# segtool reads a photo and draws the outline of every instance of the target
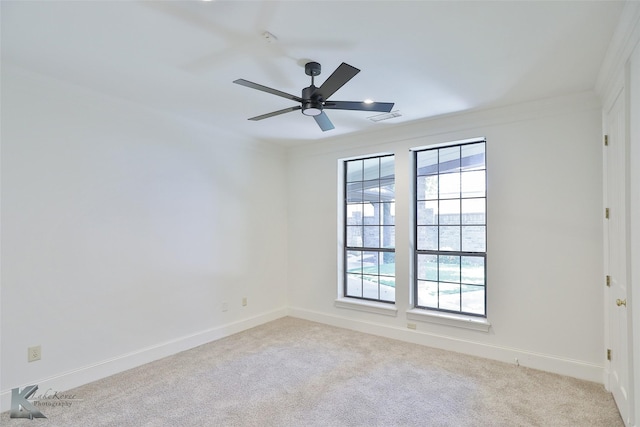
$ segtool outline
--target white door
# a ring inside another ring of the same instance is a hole
[[[605,220],[605,274],[609,275],[610,285],[606,292],[606,301],[605,314],[609,323],[608,340],[608,347],[611,351],[609,366],[609,386],[625,424],[630,425],[629,414],[629,362],[627,292],[627,260],[626,189],[627,185],[625,115],[625,93],[623,89],[618,95],[607,115],[605,124],[608,137],[608,146],[604,147],[605,157],[605,206],[609,211],[609,218]]]

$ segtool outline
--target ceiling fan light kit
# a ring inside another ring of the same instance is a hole
[[[242,79],[237,79],[233,83],[279,96],[298,102],[299,106],[291,107],[254,117],[248,119],[255,121],[264,119],[293,111],[300,110],[304,115],[313,117],[322,131],[334,130],[334,126],[324,111],[325,109],[346,110],[388,112],[392,110],[394,103],[373,102],[369,100],[363,102],[347,101],[328,101],[329,97],[355,76],[360,70],[343,62],[327,79],[320,87],[316,87],[313,79],[321,73],[321,65],[316,62],[307,62],[305,66],[305,73],[311,77],[311,85],[302,89],[300,97],[255,83]]]
[[[315,101],[307,101],[303,103],[302,108],[302,112],[304,115],[311,116],[316,116],[322,113],[322,104],[319,102]]]

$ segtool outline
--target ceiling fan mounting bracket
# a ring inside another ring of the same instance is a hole
[[[313,77],[317,76],[321,74],[321,66],[319,63],[315,62],[309,62],[305,64],[305,74]]]

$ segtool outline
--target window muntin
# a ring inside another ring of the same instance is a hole
[[[467,143],[415,151],[415,243],[416,241],[414,282],[415,307],[420,308],[486,317],[486,187],[485,140]]]
[[[393,154],[362,159],[344,161],[345,187],[344,218],[345,216],[344,259],[345,270],[344,279],[344,296],[391,303],[395,302],[395,167]]]

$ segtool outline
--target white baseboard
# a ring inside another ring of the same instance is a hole
[[[603,384],[604,366],[591,363],[548,354],[536,353],[524,350],[482,343],[426,332],[401,328],[318,312],[303,309],[289,308],[288,315],[290,316],[343,328],[371,334],[427,346],[514,364],[517,358],[519,366],[531,368]]]
[[[38,385],[39,389],[38,393],[48,390],[65,391],[124,371],[208,343],[286,316],[287,312],[286,307],[245,319],[197,332],[193,334],[141,349],[90,365],[27,384],[18,385],[20,388],[30,385]],[[10,410],[11,389],[0,391],[0,412]]]

